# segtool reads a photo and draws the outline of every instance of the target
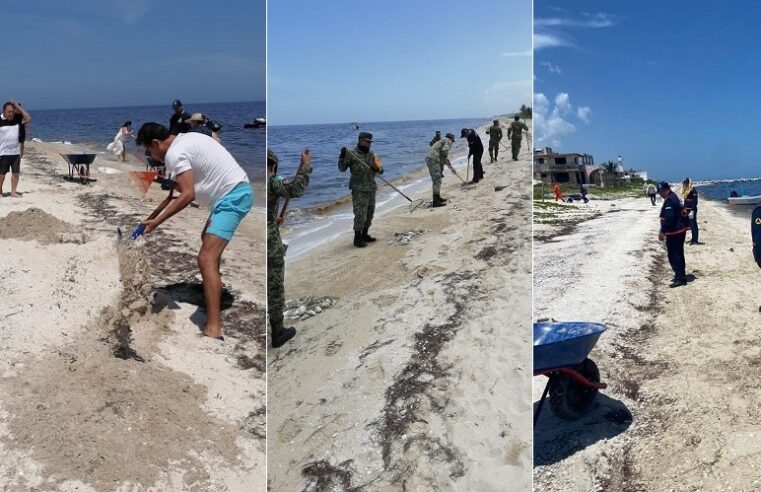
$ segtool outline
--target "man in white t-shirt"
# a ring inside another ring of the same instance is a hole
[[[7,172],[11,172],[11,197],[20,197],[21,195],[17,190],[20,174],[20,164],[25,134],[25,125],[30,122],[31,118],[18,102],[12,100],[4,104],[2,114],[0,118],[0,197],[4,196],[2,189]]]
[[[240,222],[252,207],[253,195],[247,174],[223,146],[212,138],[199,133],[181,133],[175,136],[165,127],[157,123],[145,123],[137,133],[136,144],[146,149],[146,155],[152,159],[165,162],[167,175],[174,180],[181,194],[160,212],[156,218],[142,221],[146,235],[195,200],[211,209],[210,215],[202,233],[202,245],[198,255],[198,263],[201,274],[206,305],[207,321],[203,332],[205,336],[222,339],[220,307],[222,286],[219,268],[222,254]]]

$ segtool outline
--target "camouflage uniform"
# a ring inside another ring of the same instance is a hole
[[[517,120],[511,123],[508,132],[508,137],[511,141],[512,156],[513,160],[518,160],[518,155],[520,150],[522,138],[522,131],[529,131],[529,129],[525,123]]]
[[[448,138],[443,138],[434,144],[429,150],[426,157],[426,163],[430,173],[433,185],[433,195],[436,196],[440,194],[441,180],[441,174],[444,163],[448,158],[448,153],[452,143]]]
[[[491,160],[492,163],[497,160],[499,149],[499,144],[503,136],[502,130],[500,126],[497,124],[492,126],[486,131],[489,135],[489,144],[488,148]]]
[[[284,257],[287,248],[282,242],[277,221],[280,198],[296,198],[302,196],[307,188],[312,170],[311,164],[303,167],[294,180],[286,184],[281,177],[273,174],[268,177],[267,210],[267,297],[269,318],[273,336],[283,327],[283,312],[285,304],[284,281],[285,268]]]
[[[371,151],[365,153],[357,147],[354,149],[348,150],[344,157],[339,157],[338,166],[339,171],[344,172],[349,169],[351,173],[349,187],[351,191],[354,216],[354,232],[361,232],[370,228],[375,210],[375,198],[377,187],[374,177],[378,165],[375,154]]]

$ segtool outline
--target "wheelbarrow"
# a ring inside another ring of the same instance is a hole
[[[95,159],[97,154],[77,153],[79,154],[60,154],[68,164],[68,177],[63,178],[72,181],[79,180],[83,185],[96,180],[90,177],[90,166]]]
[[[550,396],[550,408],[553,414],[566,421],[572,421],[579,418],[590,409],[599,390],[607,387],[607,383],[601,383],[597,366],[588,356],[600,336],[608,328],[602,324],[583,322],[536,322],[533,326],[534,360],[534,376],[545,375],[548,379],[534,416],[534,425],[537,421],[543,405],[548,395]]]

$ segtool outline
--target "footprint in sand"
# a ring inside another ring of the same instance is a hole
[[[343,343],[339,341],[335,340],[329,343],[326,347],[324,352],[326,356],[332,357],[333,356],[339,352],[343,345]]]
[[[277,435],[278,441],[282,444],[288,443],[294,439],[301,431],[301,427],[297,421],[288,417],[278,428]]]

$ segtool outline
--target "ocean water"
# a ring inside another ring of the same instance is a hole
[[[28,139],[38,138],[44,141],[69,141],[75,144],[95,145],[99,150],[104,150],[125,120],[132,120],[133,130],[136,134],[142,124],[148,122],[158,122],[167,126],[172,112],[171,104],[158,106],[146,106],[53,110],[29,110],[32,120],[28,130]],[[244,129],[243,125],[256,117],[265,115],[265,102],[217,103],[199,103],[185,102],[185,110],[190,113],[200,112],[219,122],[222,126],[220,137],[222,142],[245,170],[254,185],[256,202],[260,205],[264,203],[264,186],[266,179],[266,129]],[[133,140],[126,140],[127,153],[139,153]]]
[[[338,171],[337,164],[341,146],[352,147],[356,145],[358,131],[367,131],[373,134],[372,150],[380,157],[384,167],[384,177],[413,199],[423,197],[430,200],[430,179],[425,168],[425,157],[429,147],[429,142],[437,129],[443,133],[453,132],[457,138],[449,154],[453,165],[465,179],[467,141],[459,137],[461,128],[477,128],[488,123],[488,118],[468,119],[366,123],[358,122],[359,130],[355,130],[351,123],[340,124],[269,127],[268,132],[269,148],[277,152],[280,162],[278,173],[282,176],[291,178],[297,169],[300,154],[305,147],[312,151],[313,174],[306,195],[289,203],[289,215],[281,228],[289,245],[286,261],[290,261],[320,245],[333,240],[350,240],[353,220],[348,184],[351,173]],[[377,178],[379,188],[376,198],[376,218],[399,206],[407,206],[409,202]],[[445,183],[455,179],[450,170],[445,170]]]
[[[761,195],[761,180],[738,180],[733,181],[702,185],[697,187],[698,191],[708,199],[722,201],[726,200],[730,195],[733,190],[739,195],[757,196]]]
[[[350,149],[356,147],[358,132],[365,131],[373,134],[372,150],[380,157],[384,170],[383,177],[392,182],[397,178],[415,172],[425,166],[425,158],[429,142],[437,129],[444,135],[449,132],[455,134],[456,139],[453,151],[467,149],[466,140],[459,137],[461,128],[474,128],[487,122],[488,118],[467,119],[358,123],[359,130],[355,130],[352,123],[338,124],[271,126],[268,130],[269,147],[279,156],[278,174],[286,178],[294,176],[299,164],[300,153],[306,148],[311,149],[313,172],[308,190],[305,196],[289,203],[289,210],[301,209],[307,210],[333,203],[350,194],[348,186],[350,174],[348,170],[343,173],[338,170],[337,164],[341,148],[345,146]],[[376,179],[380,186],[382,180]]]

